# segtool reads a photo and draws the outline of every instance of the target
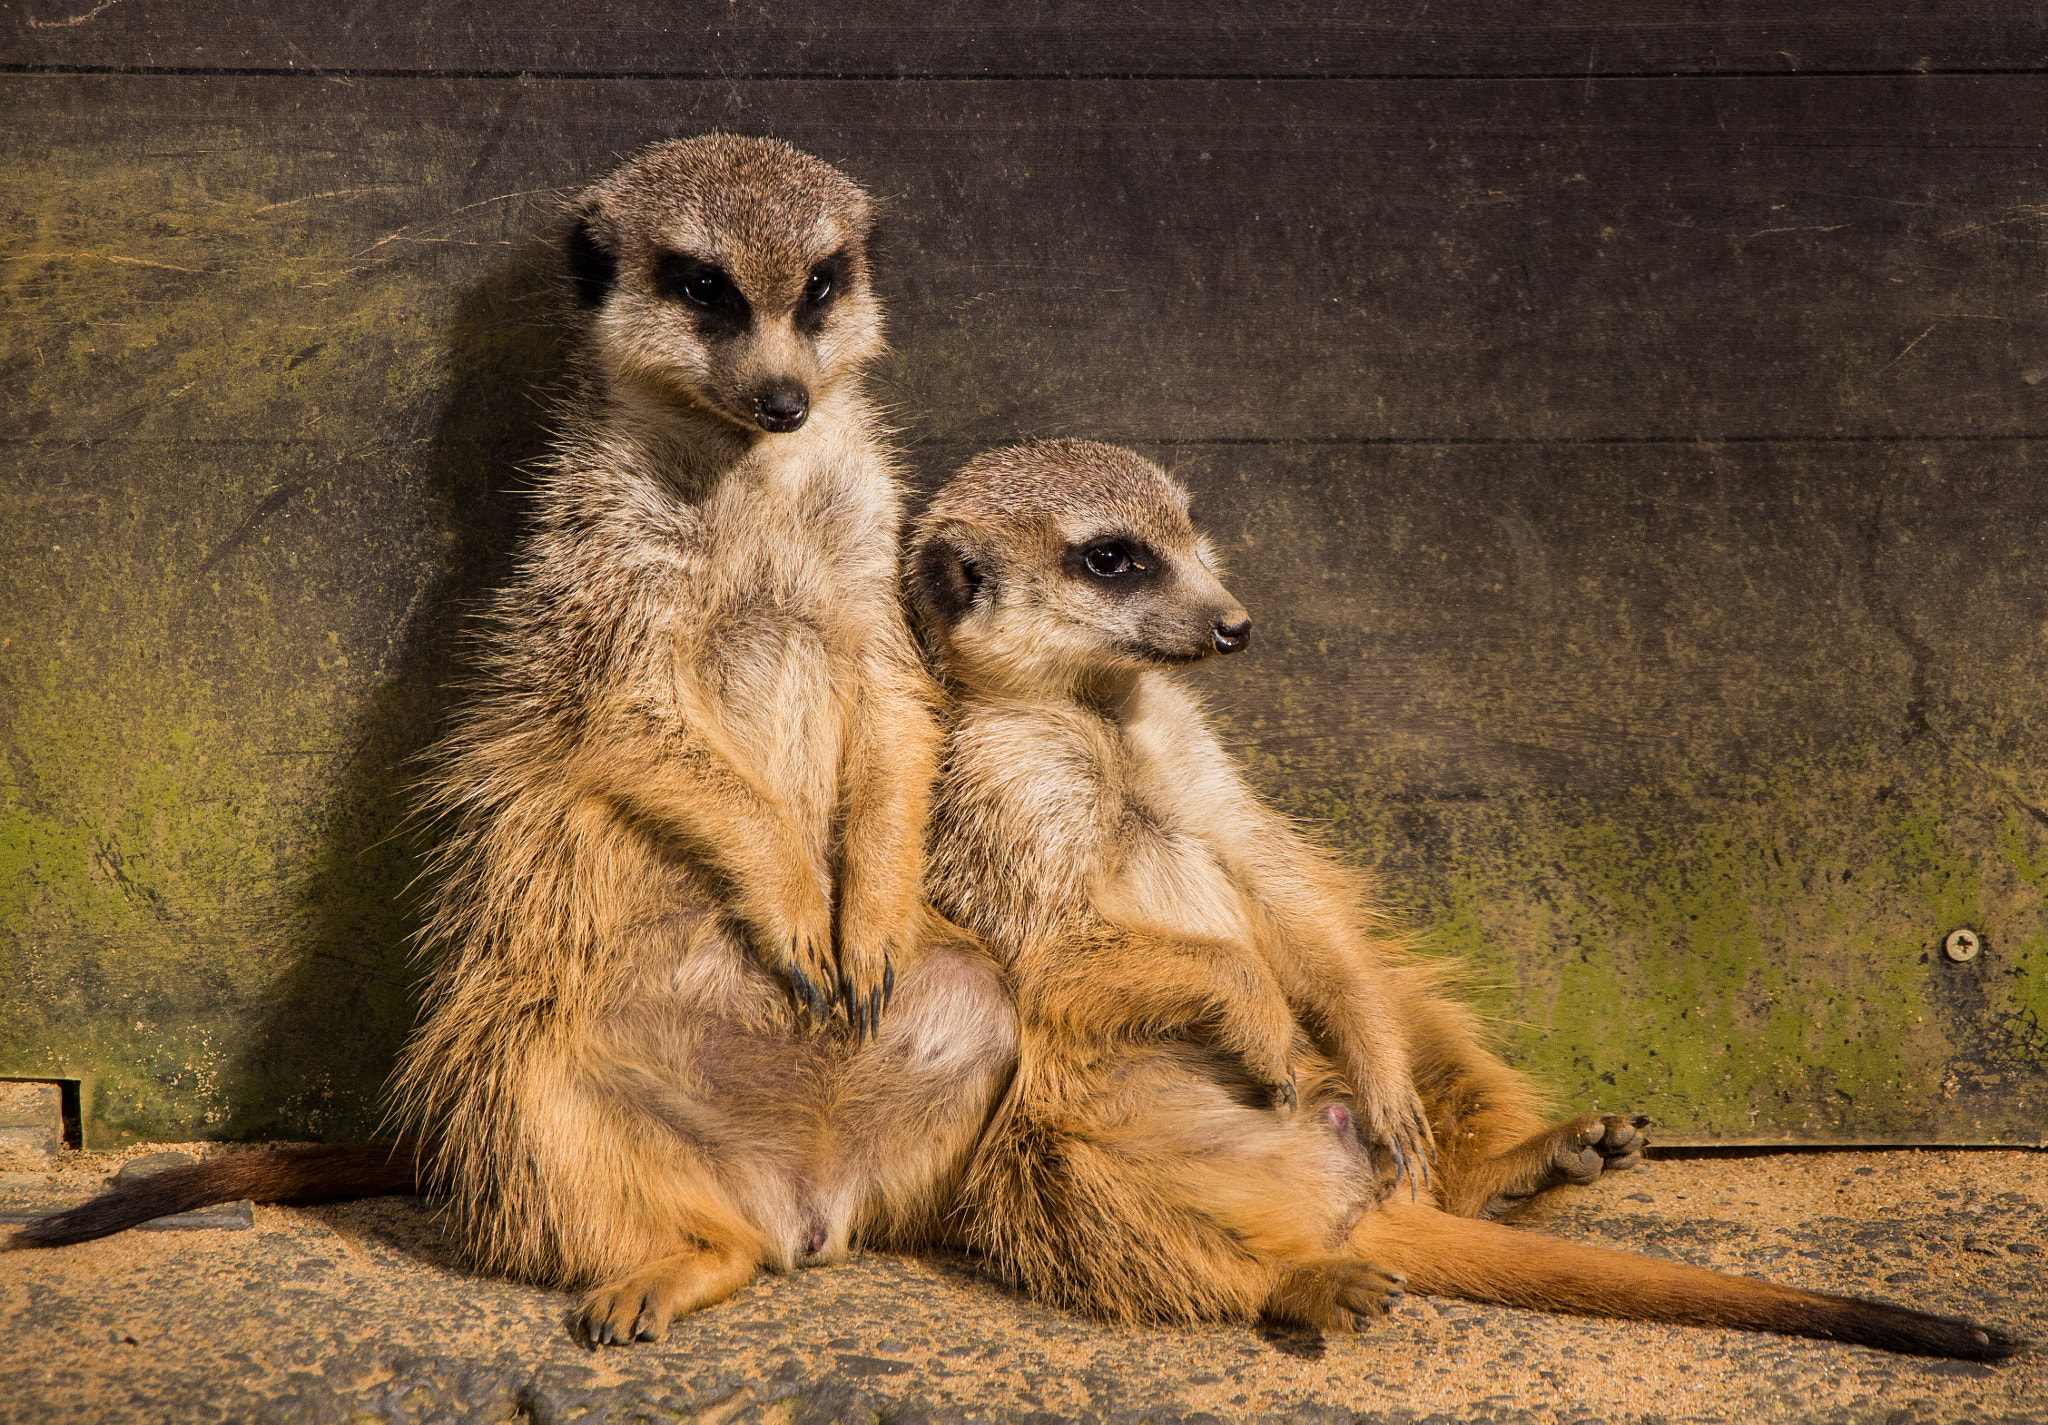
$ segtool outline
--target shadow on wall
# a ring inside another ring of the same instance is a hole
[[[392,663],[355,718],[317,819],[316,840],[299,883],[286,894],[295,962],[271,985],[262,1021],[247,1033],[224,1088],[232,1111],[222,1136],[239,1140],[357,1138],[377,1132],[384,1116],[386,1082],[415,1019],[426,964],[415,959],[413,936],[423,916],[426,887],[419,879],[432,848],[432,830],[413,821],[411,790],[421,755],[438,736],[468,671],[467,634],[484,594],[507,579],[528,512],[521,469],[545,452],[548,401],[564,380],[574,331],[553,245],[538,240],[484,276],[461,299],[449,331],[444,392],[417,484],[421,526],[442,534],[437,566],[396,639]]]

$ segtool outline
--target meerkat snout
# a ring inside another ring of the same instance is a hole
[[[1211,627],[1212,637],[1217,653],[1228,654],[1240,651],[1249,644],[1251,633],[1251,619],[1247,616],[1228,623],[1220,617]]]
[[[801,385],[784,384],[767,387],[755,396],[755,420],[763,430],[781,433],[793,431],[802,426],[808,414],[809,394]]]

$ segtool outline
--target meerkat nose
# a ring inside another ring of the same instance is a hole
[[[783,385],[763,389],[755,397],[755,419],[764,430],[779,433],[797,430],[804,422],[808,413],[808,392],[799,386]]]
[[[1228,654],[1242,650],[1249,642],[1251,631],[1250,617],[1244,617],[1233,623],[1226,623],[1220,618],[1212,626],[1212,635],[1214,646],[1219,653]]]

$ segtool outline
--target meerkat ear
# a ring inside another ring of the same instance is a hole
[[[943,530],[931,535],[918,552],[915,575],[921,600],[932,615],[948,628],[958,623],[978,600],[994,595],[996,581],[987,564],[968,548],[959,531]]]
[[[569,232],[566,245],[569,271],[580,299],[585,306],[595,308],[602,305],[617,278],[618,258],[597,237],[590,220],[594,213],[594,206],[580,214]]]

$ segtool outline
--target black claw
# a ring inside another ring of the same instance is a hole
[[[868,1021],[871,1033],[878,1033],[879,1018],[884,1006],[884,991],[878,988],[871,991],[868,1017]]]
[[[893,998],[894,977],[893,961],[885,957],[885,965],[882,988],[883,1000],[883,1006],[887,1009]]]
[[[1406,1160],[1398,1142],[1390,1140],[1388,1146],[1395,1165],[1394,1187],[1398,1188],[1407,1171]]]

